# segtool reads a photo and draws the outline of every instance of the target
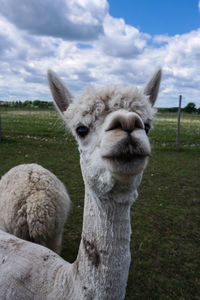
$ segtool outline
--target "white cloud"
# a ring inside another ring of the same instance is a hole
[[[161,44],[168,43],[169,42],[171,38],[169,36],[165,35],[157,35],[153,37],[153,39],[154,43]]]
[[[147,40],[150,36],[140,33],[138,29],[137,29],[132,26],[126,25],[123,19],[114,18],[109,15],[107,15],[104,20],[104,35],[99,38],[99,43],[103,51],[109,56],[122,57],[126,59],[133,57],[141,53],[146,45]]]
[[[25,30],[32,34],[58,37],[69,40],[91,40],[97,38],[99,34],[103,33],[102,21],[108,9],[107,1],[101,0],[102,6],[98,0],[94,1],[90,0],[84,1],[62,0],[57,1],[45,0],[42,1],[38,0],[20,0],[19,5],[16,5],[16,0],[0,0],[1,14],[7,18],[10,22],[14,24],[20,29]]]
[[[75,93],[79,92],[85,85],[99,86],[109,84],[122,84],[127,85],[134,84],[142,87],[145,82],[158,65],[163,67],[163,78],[158,102],[158,106],[176,106],[179,93],[183,94],[185,103],[193,100],[200,107],[200,72],[198,67],[200,58],[200,29],[181,35],[171,36],[158,36],[152,37],[125,23],[123,19],[114,18],[108,14],[108,4],[106,0],[59,0],[60,6],[55,6],[55,1],[44,0],[39,4],[39,0],[21,0],[21,6],[18,10],[15,0],[0,0],[1,9],[4,13],[0,18],[0,90],[1,98],[9,100],[42,99],[51,99],[46,79],[46,71],[50,68],[57,72]],[[37,24],[37,22],[43,14],[47,17]],[[24,21],[19,19],[23,10]],[[5,9],[12,9],[6,15]],[[49,6],[47,11],[47,3]]]
[[[199,91],[200,81],[200,74],[198,66],[200,57],[200,29],[189,33],[172,37],[168,44],[164,47],[165,55],[163,60],[163,64],[166,78],[172,78],[170,85],[173,92],[179,93],[183,94],[188,101],[192,101],[196,102],[199,107],[200,105],[200,95]],[[168,81],[164,81],[165,87]],[[198,97],[195,96],[199,93]]]

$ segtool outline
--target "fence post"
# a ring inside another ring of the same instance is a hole
[[[2,138],[2,133],[1,120],[1,114],[0,117],[0,143]]]
[[[176,150],[179,150],[179,143],[180,127],[180,123],[181,113],[181,109],[182,95],[179,96],[179,100],[178,115],[177,129],[176,138]]]

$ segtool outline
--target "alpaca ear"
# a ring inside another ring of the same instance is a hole
[[[149,96],[149,100],[153,106],[157,98],[159,90],[162,75],[162,71],[160,67],[159,70],[158,68],[150,79],[149,79],[144,88],[144,94],[148,96]]]
[[[62,81],[56,74],[56,73],[51,70],[48,70],[47,75],[48,80],[50,89],[55,103],[56,107],[61,114],[62,115],[65,110],[66,112],[66,110],[71,102],[72,102],[73,97],[71,93],[67,88]]]

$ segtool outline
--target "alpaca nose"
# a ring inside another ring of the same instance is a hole
[[[113,130],[116,129],[120,129],[128,133],[130,133],[136,128],[144,129],[144,124],[142,120],[139,115],[133,112],[129,112],[125,114],[117,113],[116,113],[111,120],[106,130],[107,131]]]

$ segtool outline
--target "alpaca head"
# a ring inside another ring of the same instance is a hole
[[[148,137],[148,132],[151,128],[155,112],[153,106],[157,97],[161,78],[161,70],[159,69],[153,75],[142,90],[134,87],[110,86],[98,89],[86,88],[82,95],[75,99],[70,92],[64,85],[54,72],[48,71],[48,78],[51,91],[57,108],[78,142],[81,159],[81,164],[84,180],[91,185],[95,181],[100,181],[104,173],[104,180],[108,180],[108,178],[116,178],[119,180],[129,179],[142,173],[146,166],[151,149]]]

